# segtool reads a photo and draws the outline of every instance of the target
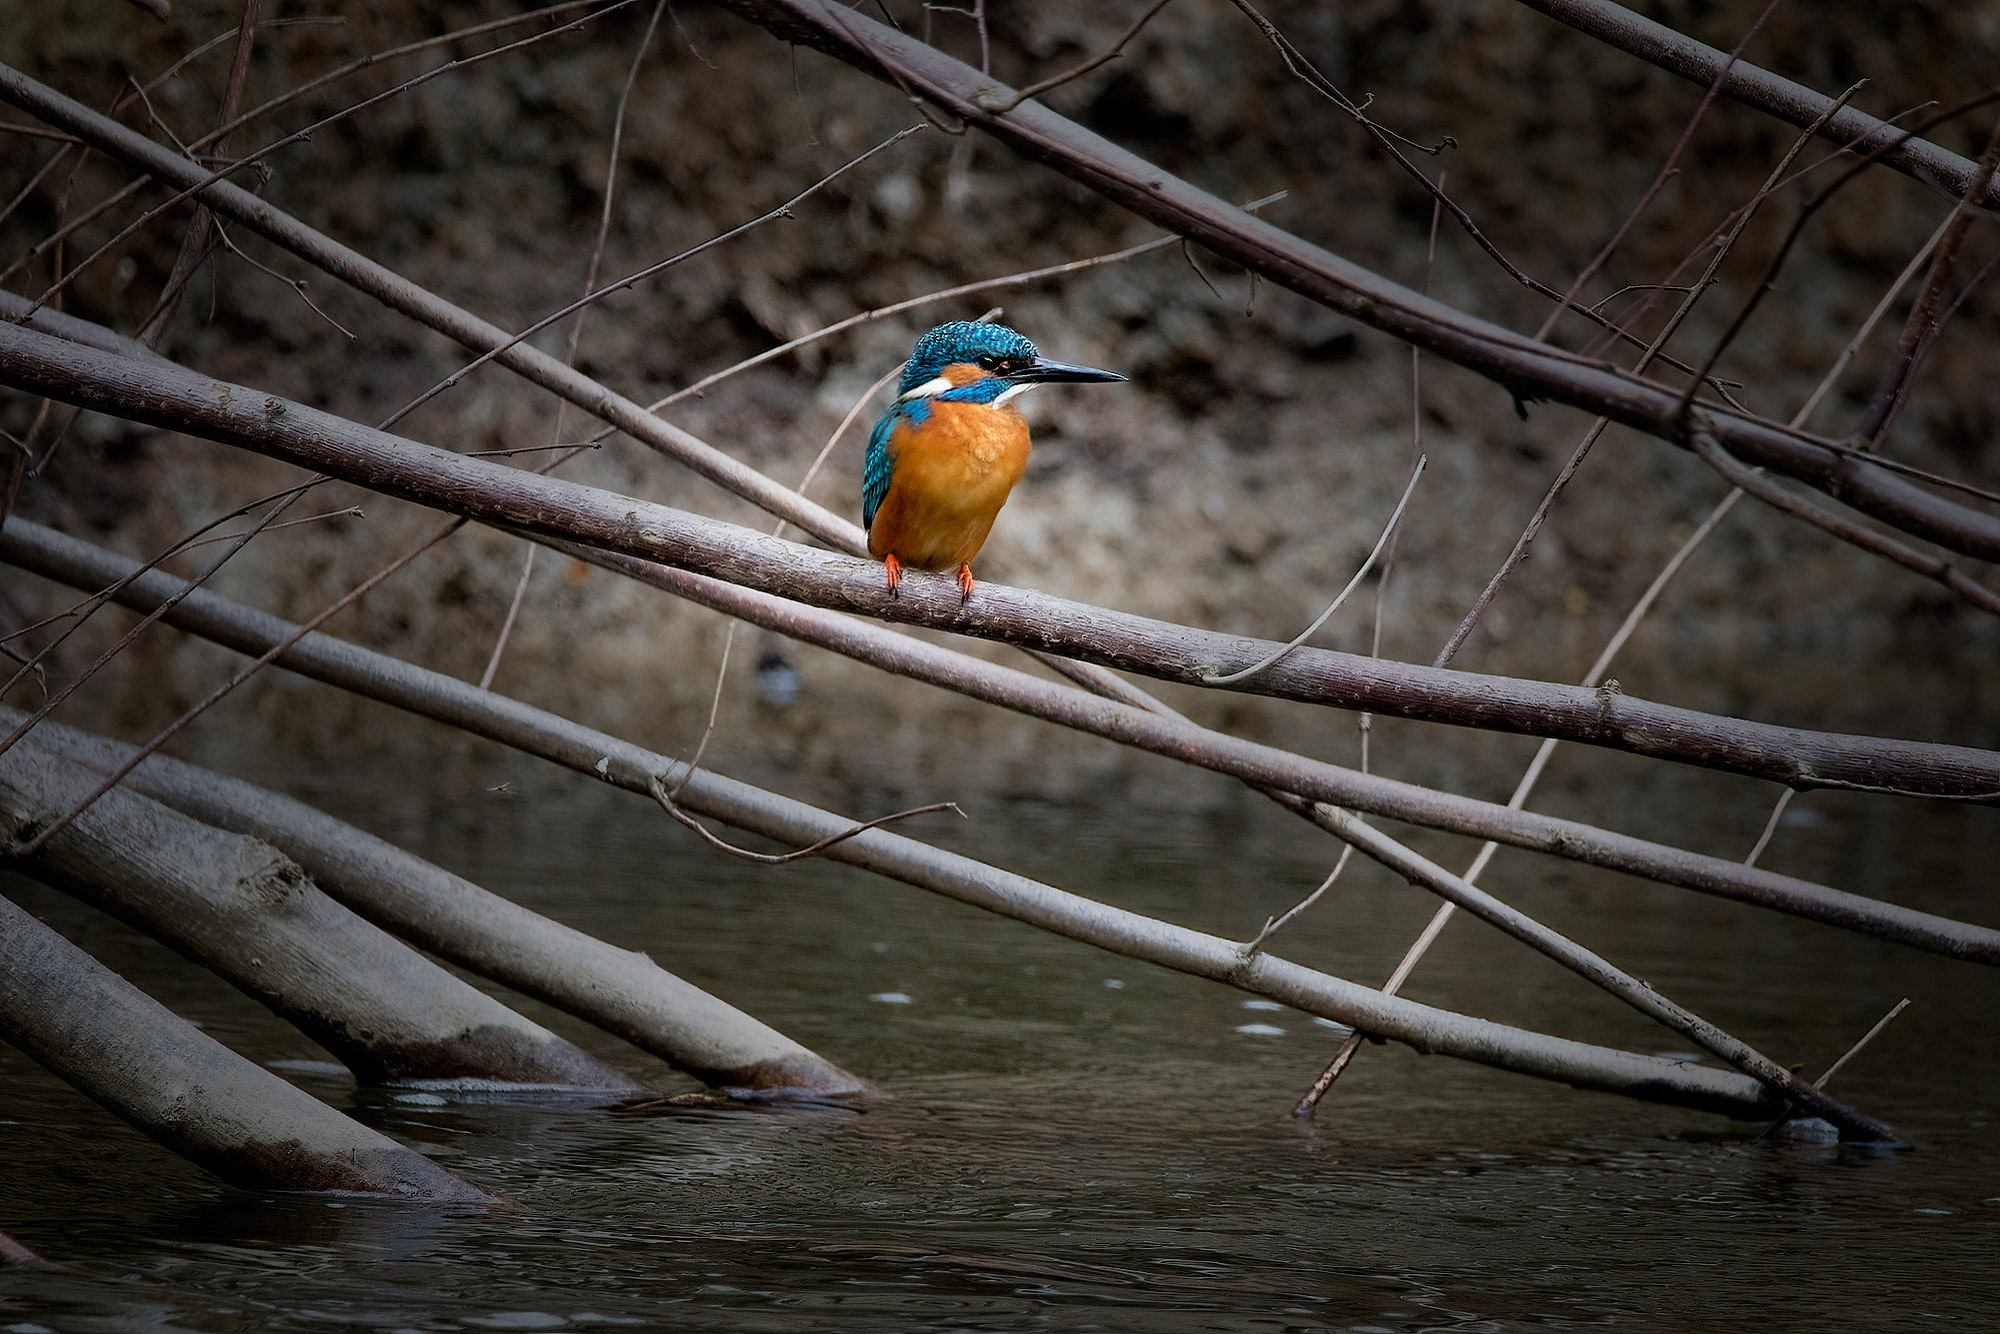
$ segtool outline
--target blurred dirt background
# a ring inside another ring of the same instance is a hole
[[[720,384],[673,419],[777,478],[794,484],[842,416],[926,326],[993,307],[1053,355],[1128,371],[1131,386],[1043,390],[1030,405],[1037,453],[979,564],[979,576],[1196,624],[1288,638],[1344,583],[1377,537],[1412,463],[1411,352],[1196,251],[1170,247],[1134,261],[872,324]],[[443,78],[329,128],[276,158],[263,193],[304,220],[478,313],[516,329],[579,295],[596,227],[615,103],[651,6],[643,1],[574,32]],[[954,284],[1108,252],[1155,235],[1151,228],[990,141],[926,130],[827,187],[796,211],[593,310],[581,336],[581,366],[641,402],[842,316]],[[1702,92],[1505,0],[1270,4],[1269,16],[1378,120],[1420,143],[1454,140],[1430,166],[1517,264],[1562,288],[1641,196]],[[2000,634],[1938,588],[1746,502],[1690,566],[1614,672],[1629,692],[1788,724],[2000,743]],[[1114,62],[1048,96],[1057,109],[1222,195],[1288,193],[1266,216],[1400,281],[1424,283],[1431,204],[1348,119],[1292,77],[1255,28],[1226,0],[1176,0]],[[681,0],[646,52],[625,128],[604,274],[633,270],[758,215],[918,116],[895,91],[700,3]],[[935,797],[940,784],[1062,795],[1171,781],[1170,770],[753,633],[738,639],[713,762],[807,796],[882,785]],[[1561,680],[1580,675],[1638,592],[1726,488],[1694,458],[1616,430],[1601,444],[1458,666]],[[1384,610],[1382,652],[1428,662],[1502,557],[1588,420],[1544,404],[1522,419],[1502,390],[1427,357],[1418,418],[1431,467],[1413,504]],[[329,321],[242,258],[218,255],[180,306],[160,350],[202,370],[374,423],[468,357],[237,230],[246,252],[307,286]],[[723,636],[720,618],[543,553],[495,688],[677,754],[699,737]],[[1789,416],[1951,202],[1898,175],[1874,172],[1826,211],[1724,368],[1759,410]],[[290,470],[208,444],[85,414],[19,503],[25,513],[136,556],[292,478]],[[1976,91],[1997,66],[2000,10],[1975,4],[1783,3],[1745,57],[1831,94],[1865,76],[1857,104],[1881,116]],[[4,1],[0,58],[99,108],[237,22],[237,4],[178,0],[168,23],[119,0]],[[460,744],[384,710],[273,673],[190,732],[181,753],[266,776],[415,758]],[[506,611],[525,550],[515,539],[465,532],[334,623],[338,634],[476,680]],[[1767,174],[1794,132],[1725,101],[1704,119],[1685,162],[1587,296],[1660,280]],[[225,593],[298,619],[309,615],[435,527],[430,513],[328,487],[307,508],[367,513],[261,538],[216,580]],[[1889,447],[1903,459],[1993,485],[1995,300],[1983,293],[1963,310]],[[257,41],[249,105],[360,55],[520,10],[500,3],[284,3],[274,26]],[[169,631],[155,631],[63,711],[78,724],[139,736],[206,692],[231,660]],[[1111,43],[1142,7],[993,0],[992,69],[1016,85],[1064,68]],[[559,427],[554,402],[490,367],[402,423],[403,433],[462,451],[547,444]],[[152,308],[187,224],[177,211],[87,270],[64,299],[72,312],[130,332]],[[1495,795],[1522,741],[1386,727],[1376,754],[1389,771]],[[568,466],[566,476],[762,527],[770,520],[622,438]],[[1464,308],[1531,330],[1545,311],[1446,220],[1438,230],[1431,290]],[[1345,714],[1173,692],[1206,721],[1351,762],[1355,735]],[[1752,282],[1800,204],[1796,188],[1768,207],[1675,349],[1698,355]],[[50,178],[0,229],[0,264],[125,177],[98,159]],[[151,98],[161,122],[186,139],[213,127],[230,56],[224,42]],[[442,61],[432,53],[388,62],[239,137],[256,145]],[[1762,3],[1676,0],[1637,7],[1727,50]],[[1839,434],[1864,403],[1903,314],[1899,306],[1811,424]],[[813,494],[858,519],[858,470],[872,407],[835,453]],[[0,614],[18,625],[66,604],[70,594],[7,572]],[[0,194],[18,191],[52,145],[0,133]],[[1371,622],[1365,593],[1317,641],[1366,652]],[[976,62],[973,25],[938,11],[934,39]],[[1973,154],[1990,127],[1977,114],[1935,136]],[[7,396],[0,425],[23,434],[38,405]],[[94,631],[59,659],[72,672],[104,638]],[[48,281],[45,262],[9,285],[32,295]],[[906,27],[927,22],[919,5],[891,2]],[[1995,249],[1982,224],[1965,272]],[[560,355],[567,325],[536,339]]]

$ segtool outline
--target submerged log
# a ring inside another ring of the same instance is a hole
[[[508,1009],[323,894],[297,864],[261,841],[215,829],[132,792],[114,788],[30,856],[9,864],[91,903],[212,970],[295,1025],[349,1066],[363,1083],[477,1080],[640,1093],[639,1086],[552,1032]],[[0,757],[0,838],[19,843],[75,805],[98,785],[99,775],[37,745],[31,736]]]
[[[425,1202],[490,1202],[492,1197],[401,1144],[340,1114],[302,1090],[207,1037],[5,898],[0,898],[0,1037],[150,1137],[234,1185],[253,1189],[334,1190],[397,1196]]]
[[[504,899],[387,842],[283,795],[157,754],[129,775],[124,785],[206,823],[261,839],[298,861],[326,893],[383,928],[480,975],[493,979],[615,1033],[714,1087],[765,1097],[797,1093],[820,1097],[865,1094],[867,1084],[751,1016],[658,966],[647,955],[613,946]],[[87,767],[105,773],[123,763],[136,748],[50,721],[40,724],[34,736]],[[0,724],[15,725],[24,714],[0,707]]]

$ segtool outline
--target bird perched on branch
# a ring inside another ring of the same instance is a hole
[[[1030,340],[1005,326],[959,321],[938,325],[918,340],[900,378],[898,399],[877,422],[869,440],[863,484],[863,520],[870,553],[885,562],[888,592],[897,594],[904,567],[938,572],[955,567],[962,601],[970,599],[974,586],[970,563],[983,544],[1001,507],[1025,470],[1030,448],[1029,429],[1013,400],[1043,382],[1124,382],[1122,374],[1045,359]]]

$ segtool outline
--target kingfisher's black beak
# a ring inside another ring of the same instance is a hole
[[[1003,372],[1006,379],[1015,383],[1026,384],[1054,382],[1106,383],[1126,381],[1128,377],[1115,372],[1051,360],[1037,356],[1030,361]]]

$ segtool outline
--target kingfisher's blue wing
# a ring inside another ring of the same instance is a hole
[[[904,404],[898,403],[883,413],[871,432],[866,455],[863,484],[863,528],[869,528],[878,509],[889,491],[894,469],[894,454],[890,438],[896,423],[903,415]]]

